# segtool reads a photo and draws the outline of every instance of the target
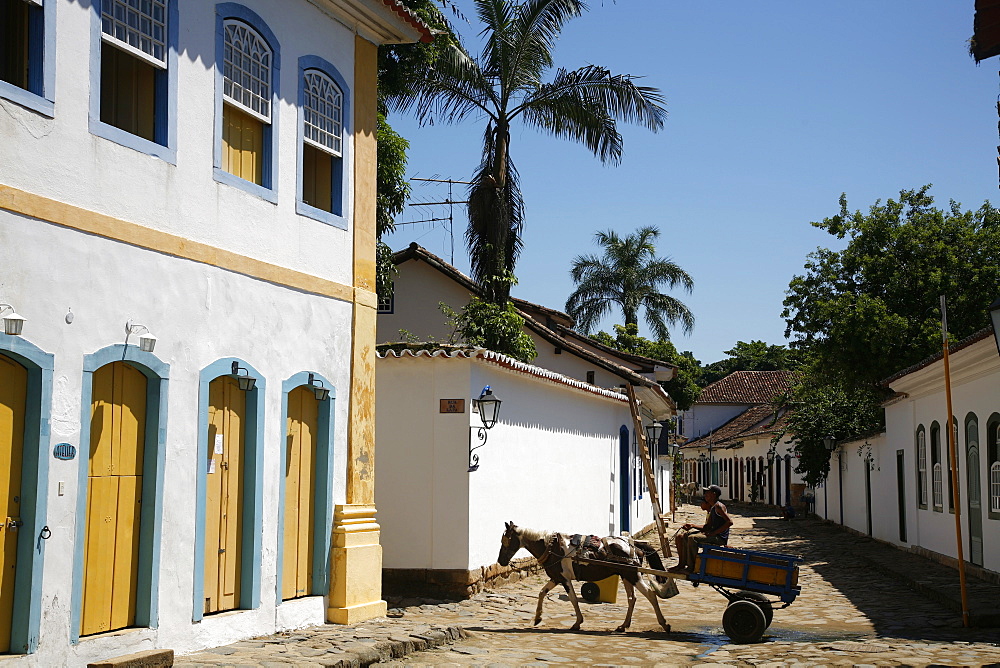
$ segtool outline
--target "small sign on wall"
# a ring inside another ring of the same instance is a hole
[[[440,413],[465,413],[465,399],[440,399]]]

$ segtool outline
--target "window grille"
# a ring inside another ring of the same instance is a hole
[[[990,510],[993,512],[1000,512],[1000,462],[993,462],[990,468]]]
[[[264,122],[270,123],[271,113],[271,85],[272,53],[263,38],[247,25],[238,21],[227,21],[224,26],[225,35],[224,54],[224,86],[223,93],[226,100],[238,106]]]
[[[390,294],[386,296],[378,296],[377,313],[381,313],[392,314],[394,311],[394,294]]]
[[[304,82],[304,140],[326,152],[338,156],[342,156],[343,118],[343,96],[339,88],[329,77],[318,71],[310,70],[305,73]]]
[[[166,68],[166,0],[102,0],[102,38],[147,61],[162,68]]]
[[[935,508],[943,508],[942,470],[941,463],[935,463],[933,467],[933,502]]]

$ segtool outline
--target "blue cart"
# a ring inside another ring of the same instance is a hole
[[[723,617],[723,626],[726,633],[734,642],[745,644],[759,641],[772,620],[775,604],[780,609],[788,607],[801,591],[798,582],[798,564],[803,560],[799,557],[775,553],[755,551],[708,545],[701,545],[695,571],[685,577],[695,586],[706,584],[722,594],[729,602]]]

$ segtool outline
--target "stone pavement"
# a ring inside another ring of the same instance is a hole
[[[1000,628],[962,628],[960,615],[942,601],[951,601],[955,570],[813,519],[782,522],[768,510],[742,506],[734,510],[733,546],[799,555],[804,559],[800,572],[801,595],[790,607],[774,611],[774,620],[761,643],[750,645],[731,644],[720,626],[726,600],[710,588],[679,581],[680,595],[659,603],[673,630],[670,634],[660,631],[648,602],[638,597],[631,629],[621,635],[612,631],[626,616],[624,588],[615,604],[580,603],[585,618],[581,632],[568,631],[575,618],[566,594],[559,588],[547,595],[541,625],[530,626],[542,578],[538,576],[459,602],[416,600],[390,601],[390,616],[350,627],[326,625],[230,645],[176,658],[176,666],[359,666],[381,661],[384,665],[474,665],[485,666],[565,664],[588,665],[916,665],[1000,665]],[[975,591],[973,613],[991,614],[1000,601],[1000,587],[970,578],[970,592]],[[695,506],[682,506],[674,525],[704,516]]]

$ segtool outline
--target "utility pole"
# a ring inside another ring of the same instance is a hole
[[[454,201],[453,188],[453,184],[460,184],[471,185],[471,182],[456,180],[450,178],[446,179],[428,178],[411,177],[410,181],[416,181],[436,183],[448,183],[448,196],[443,202],[412,203],[410,206],[423,206],[442,205],[447,204],[449,208],[448,218],[434,218],[413,222],[431,222],[443,220],[448,220],[449,225],[450,243],[451,248],[450,255],[450,263],[454,266],[454,240],[453,217],[453,208],[454,204],[466,204],[469,200],[461,201]]]

